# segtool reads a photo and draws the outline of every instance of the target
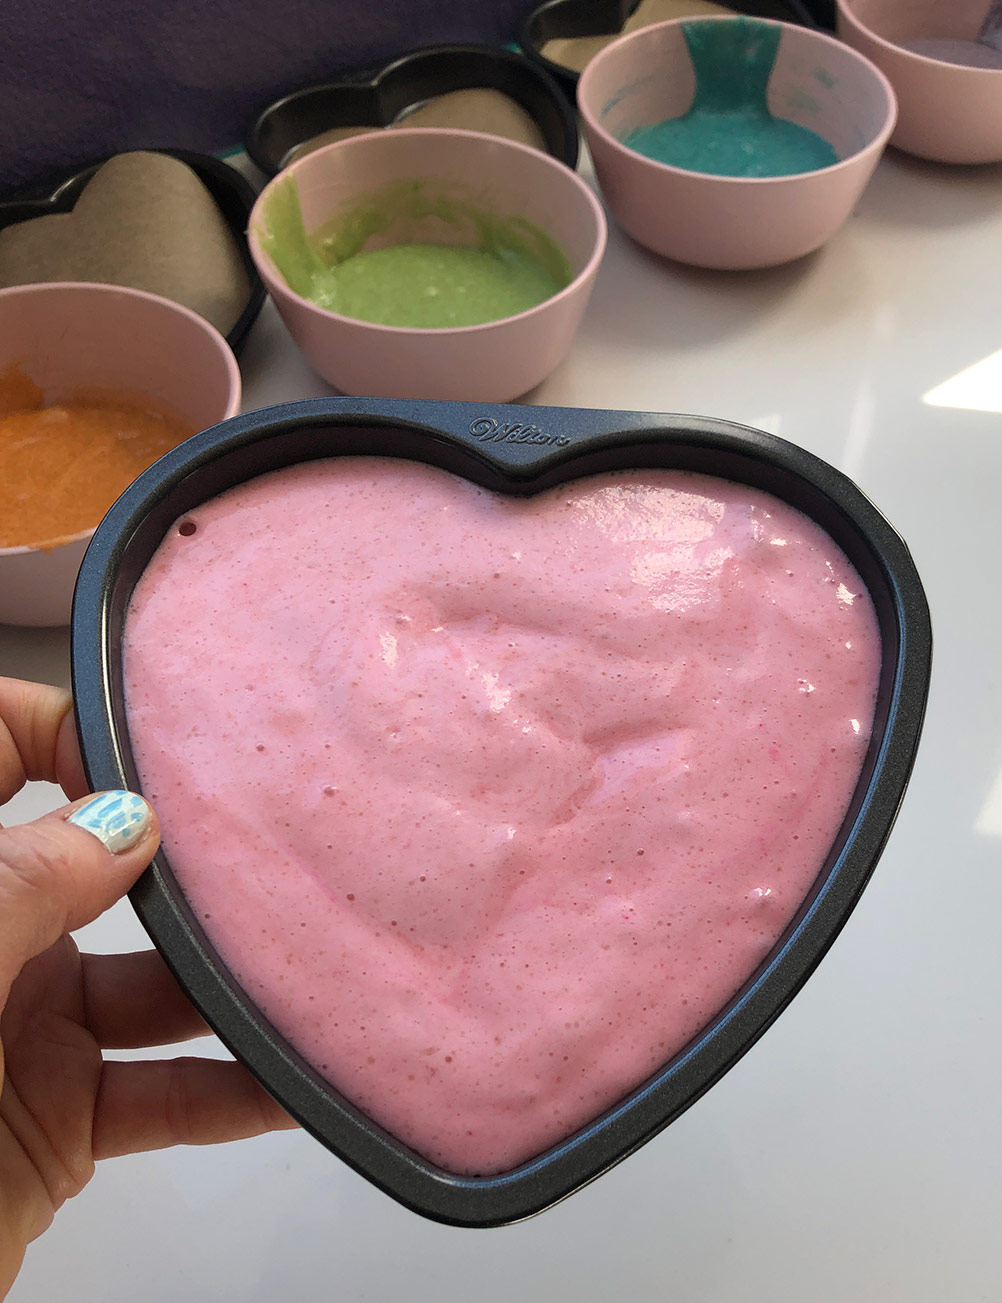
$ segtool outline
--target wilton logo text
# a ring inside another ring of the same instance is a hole
[[[472,421],[469,428],[472,435],[482,442],[502,442],[533,445],[563,447],[571,441],[564,435],[548,435],[536,425],[510,421],[501,422],[494,418],[483,416]]]

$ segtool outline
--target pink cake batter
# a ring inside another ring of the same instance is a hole
[[[810,888],[844,815],[868,744],[879,664],[879,636],[871,603],[856,572],[830,538],[796,511],[762,493],[717,479],[672,472],[628,471],[579,480],[528,500],[500,496],[418,463],[354,457],[317,462],[258,478],[194,510],[170,531],[137,586],[126,625],[125,671],[130,733],[144,790],[160,812],[170,864],[221,957],[270,1022],[349,1099],[419,1153],[456,1174],[498,1173],[542,1152],[620,1100],[703,1029],[763,961]]]

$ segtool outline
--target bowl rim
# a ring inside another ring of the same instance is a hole
[[[320,320],[392,337],[431,338],[465,336],[496,330],[542,312],[577,293],[594,278],[604,255],[608,239],[608,225],[604,210],[594,191],[578,172],[554,156],[530,146],[486,133],[456,128],[416,127],[396,129],[392,132],[374,132],[333,142],[297,159],[272,178],[259,194],[248,220],[247,239],[256,268],[272,295],[276,298],[274,287]],[[293,291],[261,245],[256,225],[261,222],[266,197],[273,188],[282,183],[304,166],[314,165],[325,156],[351,147],[376,149],[395,147],[395,142],[420,136],[432,136],[444,140],[458,138],[480,141],[486,146],[508,150],[530,157],[576,190],[595,226],[590,255],[582,269],[555,294],[519,313],[467,326],[433,327],[394,326],[383,323],[369,322],[322,307]],[[374,142],[390,141],[387,146]]]
[[[833,35],[819,29],[774,19],[732,15],[698,15],[693,17],[668,19],[620,36],[591,59],[580,76],[577,88],[577,103],[588,135],[593,135],[624,157],[641,163],[664,174],[695,178],[720,185],[769,186],[795,185],[804,179],[830,175],[855,165],[863,158],[882,152],[895,128],[898,112],[897,96],[887,75],[864,55]],[[885,119],[878,133],[862,146],[833,164],[790,175],[755,177],[730,176],[697,171],[658,161],[635,151],[611,134],[585,100],[597,66],[631,42],[651,38],[652,34],[693,24],[732,23],[737,21],[768,24],[832,47],[854,59],[863,71],[869,73],[884,92],[886,103]]]
[[[30,282],[0,288],[0,306],[13,299],[42,297],[51,293],[61,297],[78,293],[116,296],[156,304],[187,320],[201,331],[214,352],[224,364],[228,382],[226,408],[222,419],[228,419],[238,414],[242,396],[242,380],[238,362],[232,347],[220,331],[201,315],[186,306],[164,296],[136,288],[104,282],[82,281],[49,281],[45,282]],[[95,526],[77,533],[33,544],[0,547],[0,559],[12,556],[51,552],[90,538],[96,530]]]
[[[952,69],[956,73],[967,76],[976,75],[982,79],[1002,76],[1002,64],[996,68],[954,63],[912,50],[881,35],[865,24],[854,11],[848,0],[836,0],[837,17],[875,43],[884,51],[905,61],[914,61],[939,69]]]
[[[184,512],[238,484],[272,470],[330,456],[377,455],[425,462],[502,492],[525,496],[602,470],[657,467],[703,470],[766,490],[808,514],[843,548],[872,595],[881,631],[881,673],[871,741],[848,811],[811,888],[785,932],[733,999],[671,1060],[609,1110],[544,1153],[496,1176],[464,1177],[445,1172],[397,1141],[347,1101],[300,1058],[235,985],[177,886],[163,850],[129,894],[136,912],[186,991],[222,1039],[317,1140],[395,1200],[432,1220],[469,1228],[504,1225],[541,1212],[604,1173],[674,1121],[737,1062],[800,990],[846,923],[879,859],[900,807],[918,746],[929,686],[933,638],[925,594],[906,545],[879,511],[843,473],[797,445],[731,421],[661,413],[388,399],[328,398],[289,403],[241,415],[190,440],[135,481],[103,520],[85,557],[74,598],[71,647],[78,733],[88,780],[96,789],[138,786],[128,735],[121,663],[122,632],[132,591],[165,533]]]

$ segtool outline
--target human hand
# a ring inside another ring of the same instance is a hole
[[[26,1245],[48,1227],[57,1209],[89,1181],[97,1159],[180,1144],[206,1144],[236,1139],[295,1124],[238,1063],[187,1057],[158,1061],[104,1062],[102,1050],[172,1044],[209,1031],[154,950],[122,955],[81,955],[68,933],[94,920],[129,889],[156,852],[160,834],[154,814],[142,799],[131,794],[81,799],[87,788],[77,747],[69,695],[57,689],[0,678],[0,807],[30,779],[58,782],[73,804],[29,824],[0,830],[0,1298],[6,1294],[21,1264]]]

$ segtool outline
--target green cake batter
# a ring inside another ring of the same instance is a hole
[[[323,306],[357,319],[396,326],[434,328],[466,326],[499,319],[525,311],[555,294],[561,287],[533,260],[509,250],[494,251],[466,247],[416,243],[394,246],[355,255],[331,270],[316,288],[321,292],[316,301]]]
[[[696,76],[696,94],[687,114],[634,130],[622,140],[628,147],[656,161],[697,172],[734,177],[775,177],[807,172],[835,164],[839,160],[829,142],[807,128],[772,114],[767,106],[767,90],[781,36],[780,26],[752,19],[681,24]]]
[[[397,183],[361,201],[309,235],[306,231],[293,176],[275,188],[266,211],[262,243],[293,291],[326,309],[360,320],[401,327],[446,328],[469,326],[516,315],[555,295],[571,281],[570,267],[561,250],[546,233],[520,217],[501,217],[437,192],[420,182]],[[439,243],[414,238],[366,249],[369,239],[409,228],[419,230],[430,221],[458,243]]]

